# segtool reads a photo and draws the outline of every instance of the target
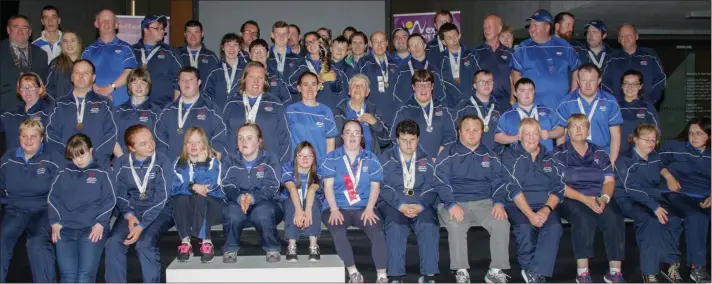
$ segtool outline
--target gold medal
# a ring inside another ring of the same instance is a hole
[[[183,129],[182,128],[178,128],[177,131],[178,134],[183,134]]]
[[[426,131],[430,133],[433,131],[433,127],[431,126],[427,126]]]
[[[83,123],[78,123],[76,127],[76,128],[80,130],[83,129]]]
[[[142,64],[141,68],[145,70],[147,70],[147,64]]]
[[[407,196],[413,196],[414,194],[414,190],[411,188],[405,188],[404,193]]]
[[[459,76],[458,78],[454,78],[455,82],[458,84],[461,82]]]
[[[488,132],[489,130],[489,129],[488,125],[485,125],[484,128],[484,132]]]
[[[384,85],[387,89],[389,85],[387,81],[385,81],[384,84]]]
[[[146,195],[145,193],[141,193],[139,196],[140,201],[141,200],[145,200],[146,196]]]

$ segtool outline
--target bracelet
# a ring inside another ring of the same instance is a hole
[[[544,207],[549,209],[551,213],[552,212],[555,210],[551,207],[552,206],[547,205],[544,205]]]
[[[601,198],[605,198],[606,199],[606,203],[609,203],[611,198],[607,194],[603,194],[599,197]]]

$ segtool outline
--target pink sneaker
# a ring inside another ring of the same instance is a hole
[[[178,255],[177,259],[181,262],[185,262],[189,261],[193,254],[191,245],[187,243],[181,243],[178,247]]]
[[[202,255],[201,256],[201,262],[204,263],[209,263],[213,261],[214,257],[214,251],[213,244],[210,242],[202,242],[201,245],[200,251]]]

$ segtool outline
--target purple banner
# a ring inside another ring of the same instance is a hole
[[[431,12],[427,13],[398,14],[393,14],[394,22],[394,28],[405,28],[410,34],[417,33],[421,34],[426,40],[428,42],[435,38],[437,33],[434,24],[434,20],[435,12]],[[453,19],[453,23],[460,29],[460,11],[452,11]]]
[[[135,16],[119,15],[117,16],[119,24],[118,35],[117,33],[118,38],[132,45],[138,42],[142,35],[141,26],[141,22],[146,17],[142,16]],[[166,28],[165,33],[164,42],[170,45],[169,34],[170,36],[170,24]],[[170,18],[167,17],[168,19],[170,23]]]

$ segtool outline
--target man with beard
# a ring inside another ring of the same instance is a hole
[[[403,63],[407,62],[410,58],[410,53],[408,50],[407,39],[408,41],[409,34],[404,28],[398,28],[393,31],[392,36],[392,40],[395,50],[391,56],[394,63],[399,66]]]
[[[297,25],[293,24],[289,24],[289,35],[288,44],[291,48],[291,52],[299,57],[303,57],[306,53],[306,49],[302,48],[301,43],[301,31],[299,27]]]
[[[577,52],[581,52],[583,46],[580,42],[573,40],[573,34],[575,26],[575,20],[574,15],[568,12],[561,12],[556,15],[554,19],[555,25],[555,35],[567,41]]]
[[[260,38],[260,29],[257,23],[252,20],[248,20],[242,24],[240,30],[243,41],[241,48],[239,64],[238,66],[242,68],[251,61],[249,57],[250,48],[250,44],[256,39]]]

